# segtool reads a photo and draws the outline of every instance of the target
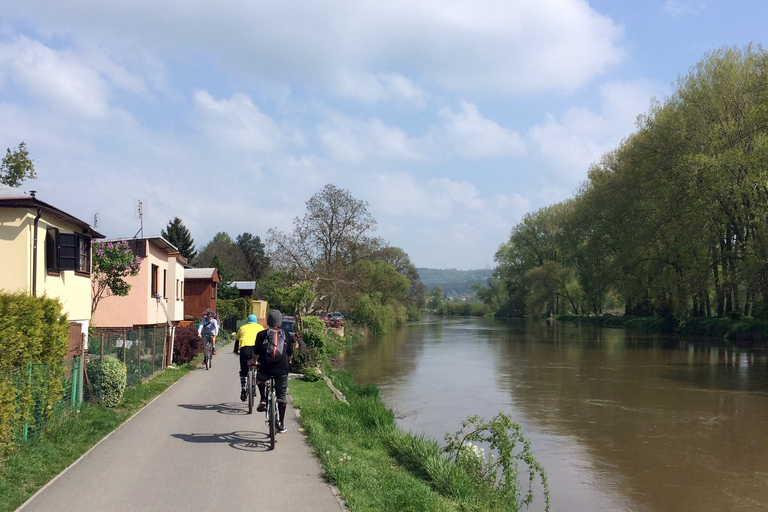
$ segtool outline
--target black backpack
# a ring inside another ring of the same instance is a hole
[[[286,342],[286,338],[284,330],[280,328],[275,329],[273,328],[269,328],[262,344],[266,347],[264,358],[265,356],[266,361],[273,362],[280,361],[283,357],[285,350]]]

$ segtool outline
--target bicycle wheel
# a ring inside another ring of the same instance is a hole
[[[268,409],[269,413],[269,419],[268,417],[269,425],[270,449],[274,449],[275,445],[275,439],[277,427],[277,405],[273,379],[271,379],[269,399]]]
[[[210,346],[209,344],[205,344],[204,349],[204,364],[207,371],[210,367]]]
[[[250,369],[248,374],[247,381],[248,408],[248,414],[252,414],[253,410],[254,399],[254,395],[255,377],[253,369]]]

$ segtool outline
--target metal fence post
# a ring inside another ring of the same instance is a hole
[[[25,421],[23,431],[23,441],[27,441],[28,436],[29,422],[29,413],[22,408],[23,413]],[[32,364],[31,362],[27,364],[28,389],[29,389],[31,393],[32,376]],[[23,405],[23,397],[21,402]]]

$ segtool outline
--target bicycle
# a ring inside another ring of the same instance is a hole
[[[265,422],[269,427],[270,450],[273,450],[275,446],[275,438],[278,426],[277,425],[277,404],[275,380],[272,375],[265,383],[265,394],[267,398],[267,404],[265,412],[266,416]]]
[[[213,338],[205,336],[204,341],[204,363],[207,371],[212,365],[213,340]]]
[[[252,414],[255,395],[257,392],[256,376],[257,370],[257,366],[253,364],[253,360],[249,358],[248,365],[248,373],[246,377],[246,387],[248,407],[248,414]]]

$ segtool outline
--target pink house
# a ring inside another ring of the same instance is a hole
[[[92,318],[92,324],[97,328],[115,328],[122,329],[171,323],[175,325],[184,318],[184,267],[186,260],[179,252],[177,248],[161,236],[140,238],[104,240],[104,243],[127,242],[134,254],[142,258],[139,274],[124,279],[132,286],[127,296],[110,296],[102,298]]]

